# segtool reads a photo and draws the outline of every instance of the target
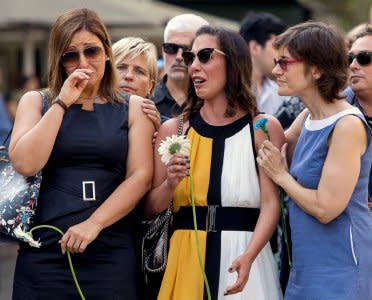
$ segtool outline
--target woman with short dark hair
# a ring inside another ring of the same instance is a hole
[[[347,80],[348,64],[344,37],[332,27],[323,23],[309,22],[291,27],[276,39],[274,44],[280,53],[273,72],[277,79],[280,95],[295,95],[300,97],[307,108],[295,121],[286,133],[288,145],[287,155],[291,163],[288,171],[284,155],[285,148],[280,152],[274,145],[266,140],[260,148],[257,161],[265,170],[266,174],[285,190],[290,197],[289,206],[289,215],[293,252],[293,263],[285,296],[285,300],[312,299],[346,300],[355,299],[371,299],[372,287],[370,280],[372,272],[372,221],[367,204],[368,194],[368,181],[372,158],[371,134],[367,124],[360,110],[345,101],[342,92]]]

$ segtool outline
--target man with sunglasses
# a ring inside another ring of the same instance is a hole
[[[371,129],[372,129],[372,25],[367,25],[365,29],[358,34],[350,49],[348,56],[349,66],[350,71],[349,74],[349,82],[350,86],[345,91],[348,102],[358,107],[364,115]],[[370,173],[369,190],[369,206],[372,211],[372,172]]]
[[[157,86],[153,98],[157,108],[161,115],[162,122],[179,114],[182,110],[182,106],[187,97],[190,81],[187,68],[183,61],[182,55],[184,51],[190,50],[196,32],[201,26],[209,24],[206,20],[194,14],[183,14],[176,16],[169,20],[164,31],[164,42],[162,46],[162,50],[164,62],[164,71],[165,75]]]

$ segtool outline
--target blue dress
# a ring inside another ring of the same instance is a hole
[[[35,224],[48,224],[56,226],[65,232],[69,227],[87,219],[125,179],[128,144],[128,103],[108,104],[94,104],[94,111],[83,110],[80,104],[73,104],[65,114],[52,152],[48,162],[43,171],[43,177]],[[90,300],[131,300],[139,299],[138,290],[138,278],[133,233],[135,217],[130,214],[102,231],[83,253],[72,255],[75,271],[85,297]],[[41,240],[42,245],[40,249],[32,248],[25,244],[21,245],[16,265],[13,300],[67,300],[80,299],[69,269],[66,255],[62,255],[58,240],[62,237],[53,231],[46,229],[35,231],[34,237]]]
[[[361,168],[359,177],[351,198],[345,210],[336,218],[328,224],[323,224],[305,212],[293,201],[289,201],[289,214],[293,252],[293,264],[285,296],[285,300],[368,300],[372,298],[372,220],[367,205],[369,173],[371,165],[372,155],[371,136],[368,129],[369,139],[368,149],[361,158]],[[296,146],[289,173],[303,186],[312,189],[318,188],[323,166],[328,153],[327,141],[338,120],[345,115],[350,114],[357,115],[365,122],[361,113],[356,107],[341,112],[323,120],[315,121],[310,120],[308,115]]]

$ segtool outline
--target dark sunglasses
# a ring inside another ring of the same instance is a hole
[[[61,64],[65,67],[73,67],[78,65],[80,61],[80,58],[81,52],[77,51],[68,51],[61,55]],[[102,48],[95,46],[91,46],[93,47],[88,47],[83,50],[82,52],[86,59],[93,61],[98,59],[103,52]]]
[[[212,56],[212,54],[214,51],[222,55],[225,55],[225,53],[218,49],[212,48],[206,48],[199,50],[196,54],[190,51],[187,51],[183,52],[182,56],[185,64],[186,66],[190,66],[194,61],[197,56],[198,58],[199,62],[203,64],[204,64],[208,63]]]
[[[359,65],[362,66],[366,66],[372,63],[372,51],[363,51],[356,54],[349,53],[348,58],[348,62],[350,66],[354,60],[355,59],[356,59]]]
[[[163,50],[164,52],[168,54],[173,55],[177,54],[178,50],[181,49],[184,51],[182,52],[189,50],[191,46],[187,45],[171,43],[164,43],[162,44]]]
[[[278,58],[280,59],[274,58],[274,62],[275,66],[278,65],[279,65],[282,70],[286,72],[288,70],[288,66],[289,64],[293,64],[301,62],[301,60],[290,59],[284,58]]]

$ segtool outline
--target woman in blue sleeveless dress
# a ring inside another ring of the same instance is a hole
[[[24,95],[20,102],[9,150],[14,167],[23,175],[31,175],[43,168],[43,177],[35,225],[46,224],[56,226],[65,233],[62,237],[48,229],[35,231],[34,236],[42,244],[40,249],[32,248],[25,244],[21,244],[15,274],[13,300],[58,299],[80,299],[72,278],[65,255],[66,249],[71,252],[76,273],[85,297],[90,300],[139,299],[138,278],[133,237],[134,207],[150,186],[152,173],[152,142],[153,124],[141,110],[142,98],[132,96],[129,102],[121,95],[115,72],[110,39],[103,23],[94,11],[86,9],[75,9],[65,13],[58,18],[52,29],[49,50],[50,57],[49,88],[41,95],[33,91]],[[49,102],[49,110],[42,115],[42,95]]]
[[[269,142],[265,142],[259,151],[258,162],[269,176],[288,193],[291,199],[289,206],[289,214],[293,252],[293,263],[285,296],[285,300],[337,300],[372,300],[372,285],[370,281],[372,274],[372,222],[367,205],[368,193],[368,181],[372,158],[371,134],[361,112],[346,102],[340,93],[346,83],[348,64],[343,37],[330,26],[320,23],[309,22],[292,27],[277,38],[274,44],[280,55],[273,72],[277,79],[281,95],[299,95],[307,108],[296,120],[286,134],[288,145],[288,156],[292,159],[289,172],[282,154]],[[282,148],[283,156],[286,148]]]

